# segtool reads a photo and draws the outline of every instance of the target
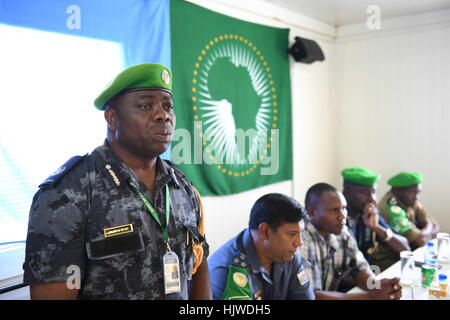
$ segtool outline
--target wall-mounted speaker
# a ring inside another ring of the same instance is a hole
[[[325,60],[324,54],[319,46],[315,41],[298,37],[295,37],[295,42],[288,51],[293,57],[295,61],[310,64],[316,61],[321,61]]]

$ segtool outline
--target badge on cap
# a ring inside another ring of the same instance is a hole
[[[169,84],[170,80],[170,76],[167,70],[165,69],[163,69],[161,76],[162,79],[165,84]]]
[[[236,284],[241,287],[243,287],[247,284],[248,280],[247,276],[244,274],[240,272],[235,272],[233,275],[233,279]]]

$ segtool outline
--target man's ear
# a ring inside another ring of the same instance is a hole
[[[116,128],[117,112],[115,109],[109,108],[108,109],[104,111],[104,116],[106,121],[109,129],[114,131]]]
[[[314,208],[310,207],[306,209],[308,210],[307,211],[310,218],[312,221],[315,217],[315,212]]]
[[[264,240],[268,240],[272,234],[273,231],[267,223],[263,222],[258,227],[259,234],[262,239]]]

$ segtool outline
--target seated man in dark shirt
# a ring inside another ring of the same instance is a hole
[[[380,176],[369,170],[359,167],[345,168],[341,173],[344,179],[344,186],[343,193],[347,201],[348,216],[347,219],[347,225],[354,236],[360,249],[369,263],[380,268],[380,272],[384,270],[394,263],[399,260],[399,253],[404,250],[410,250],[407,239],[392,230],[379,213],[376,194],[377,186],[377,182]]]

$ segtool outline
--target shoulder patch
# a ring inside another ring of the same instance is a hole
[[[401,235],[402,235],[408,231],[412,230],[413,228],[410,222],[407,217],[406,212],[400,207],[401,206],[388,204],[389,220],[389,225],[395,232],[400,234]]]
[[[301,272],[297,274],[297,277],[301,285],[302,286],[303,286],[310,281],[309,280],[309,279],[305,271],[303,269]]]
[[[391,197],[388,201],[389,204],[392,205],[398,205],[398,202],[396,198],[395,197]]]
[[[52,186],[56,184],[59,180],[73,168],[75,167],[77,163],[78,163],[88,155],[88,154],[83,155],[85,156],[75,156],[71,158],[67,161],[43,182],[39,185],[39,188],[46,186]]]

